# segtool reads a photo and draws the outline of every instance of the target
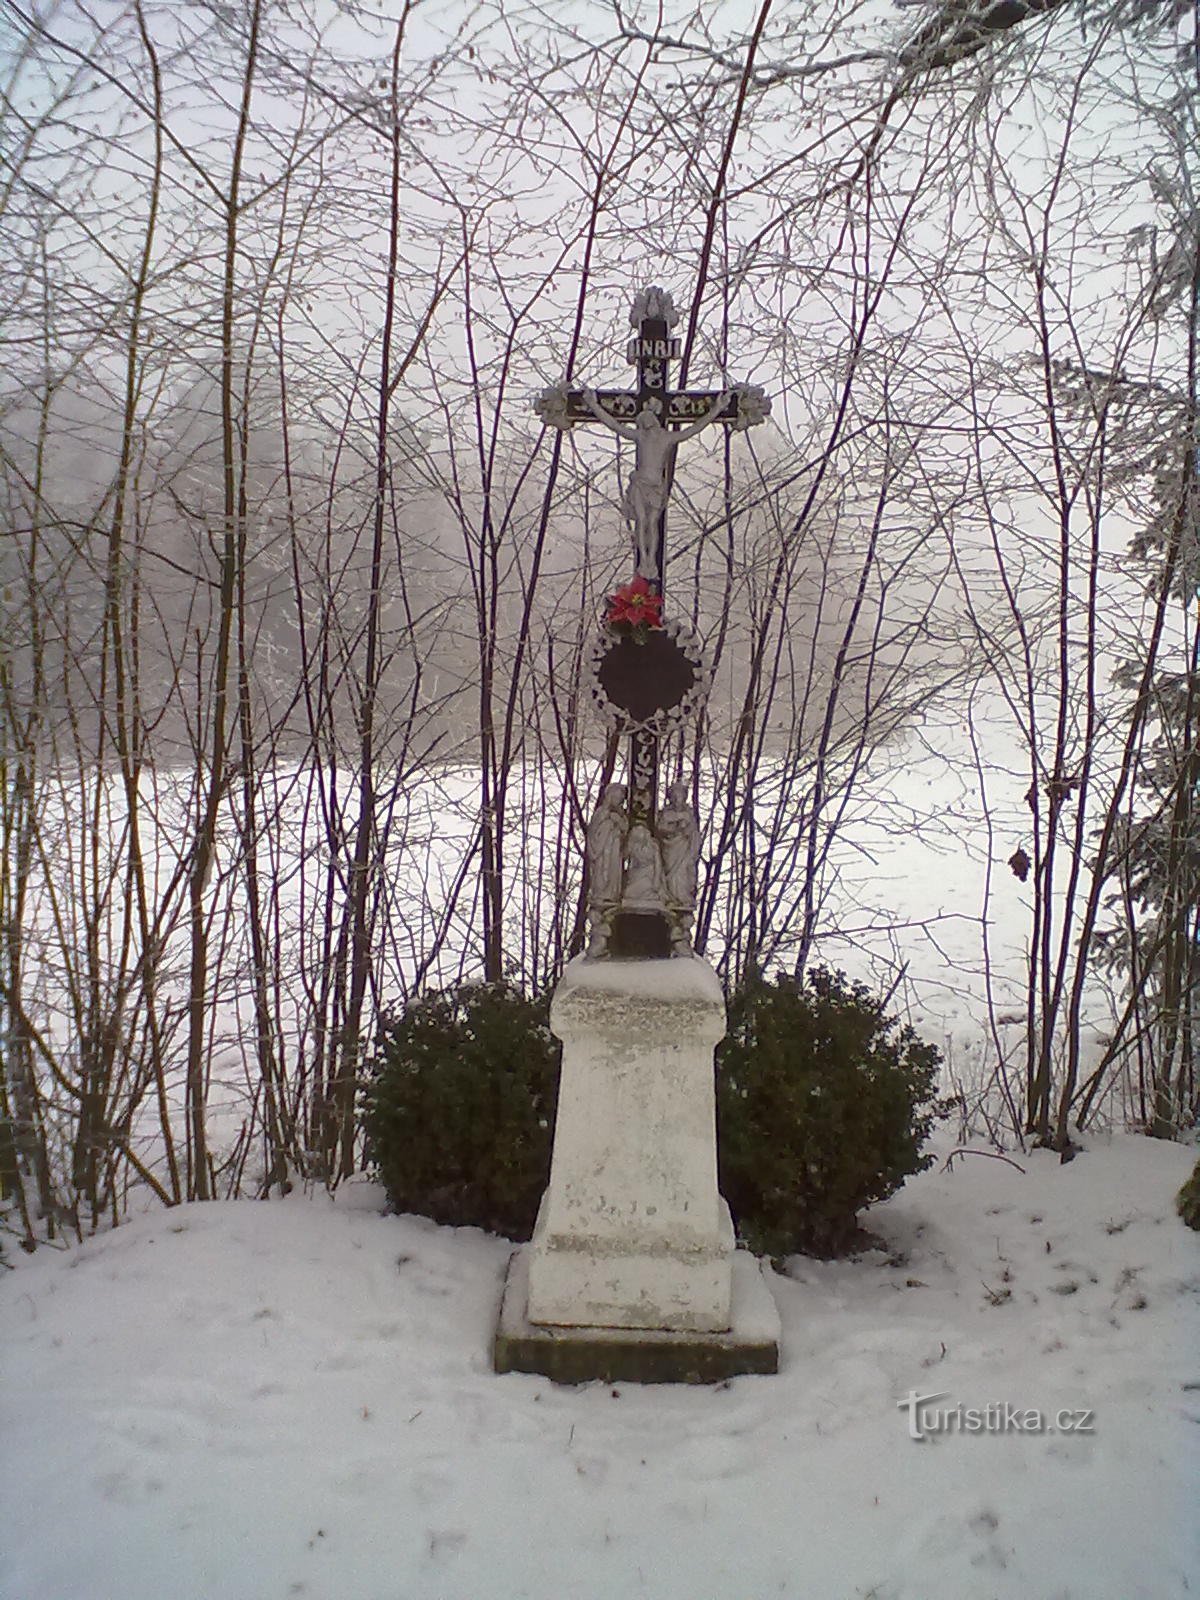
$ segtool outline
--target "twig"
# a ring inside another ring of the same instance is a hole
[[[952,1170],[952,1162],[956,1156],[973,1155],[999,1160],[1015,1168],[1024,1175],[1027,1170],[1010,1158],[997,1152],[985,1151],[969,1147],[958,1147],[949,1154],[941,1170],[946,1173]]]

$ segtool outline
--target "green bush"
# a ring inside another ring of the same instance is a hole
[[[530,1001],[505,984],[451,988],[413,1001],[402,1013],[384,1019],[363,1094],[367,1157],[377,1168],[393,1208],[453,1225],[474,1225],[514,1239],[529,1238],[548,1178],[560,1049],[547,1027],[548,1001]]]
[[[941,1052],[884,1014],[884,1004],[840,973],[816,970],[801,985],[782,976],[773,983],[754,973],[730,1000],[728,1034],[718,1050],[718,1143],[721,1186],[742,1237],[754,1250],[777,1257],[798,1251],[825,1257],[846,1253],[860,1241],[857,1212],[895,1193],[906,1177],[930,1166],[933,1157],[919,1153],[935,1119],[949,1110],[934,1098]]]

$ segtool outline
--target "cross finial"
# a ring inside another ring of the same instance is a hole
[[[675,309],[670,293],[658,286],[651,286],[640,291],[635,297],[631,308],[629,320],[631,328],[638,330],[645,319],[662,319],[670,330],[679,324],[679,316]]]

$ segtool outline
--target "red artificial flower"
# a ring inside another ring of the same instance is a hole
[[[628,625],[634,627],[658,628],[662,623],[662,600],[645,577],[639,575],[609,598],[606,620],[610,626]]]

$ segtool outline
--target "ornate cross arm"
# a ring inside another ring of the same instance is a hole
[[[568,393],[568,412],[570,412],[572,398],[576,398],[594,420],[598,421],[623,437],[636,440],[638,436],[636,421],[628,424],[619,421],[602,406],[595,390],[585,387],[580,390]]]
[[[669,424],[722,423],[737,431],[743,431],[766,420],[771,413],[771,400],[760,386],[737,384],[723,390],[667,393],[665,422]],[[637,396],[623,391],[584,389],[563,382],[543,390],[534,402],[534,410],[544,425],[567,431],[580,422],[633,423],[638,411]]]
[[[744,431],[765,421],[771,413],[771,399],[761,387],[747,384],[733,386],[731,393],[734,398],[735,416],[721,419],[729,421],[733,431]]]
[[[732,423],[735,428],[739,426],[737,420],[728,416],[729,404],[734,398],[734,390],[729,390],[718,394],[709,408],[692,424],[673,431],[672,436],[675,443],[694,437],[710,424],[722,420]]]

